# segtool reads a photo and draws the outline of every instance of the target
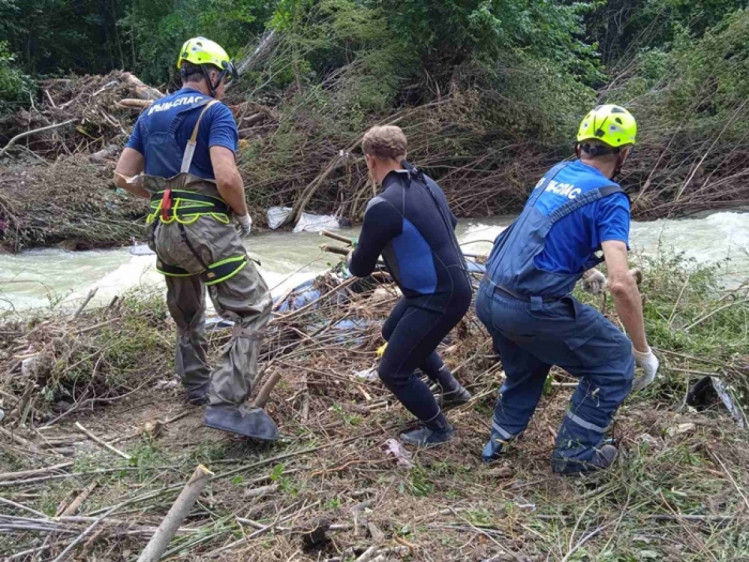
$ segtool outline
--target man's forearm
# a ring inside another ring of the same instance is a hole
[[[617,313],[629,336],[636,350],[643,352],[649,349],[645,332],[642,305],[640,294],[634,279],[630,276],[628,280],[612,282],[609,283],[615,306]]]
[[[246,215],[248,211],[246,203],[244,187],[242,179],[238,172],[235,176],[230,178],[230,181],[217,181],[217,187],[220,194],[223,199],[229,206],[236,215]]]
[[[129,192],[140,197],[150,199],[151,194],[138,184],[134,182],[132,183],[128,181],[129,179],[124,175],[116,171],[114,181],[116,186]]]

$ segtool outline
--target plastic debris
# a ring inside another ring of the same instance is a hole
[[[335,216],[329,215],[316,215],[308,213],[302,213],[292,232],[319,232],[323,230],[334,230],[340,228],[340,222]],[[284,222],[292,211],[291,207],[276,207],[270,207],[266,213],[266,218],[269,228],[274,230],[280,227]]]
[[[377,367],[374,366],[367,369],[355,372],[354,375],[358,378],[362,379],[368,382],[373,382],[378,380]]]
[[[696,425],[693,423],[684,423],[668,428],[666,431],[667,434],[672,437],[674,436],[692,432],[696,430]]]
[[[411,460],[412,458],[411,453],[406,450],[398,440],[392,438],[385,442],[386,452],[386,456],[393,456],[396,460],[398,465],[408,469],[415,467]]]
[[[154,385],[153,389],[157,391],[168,390],[176,388],[180,385],[179,381],[173,380],[158,380]]]

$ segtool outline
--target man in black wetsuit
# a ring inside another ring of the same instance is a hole
[[[422,422],[423,427],[400,435],[404,442],[421,446],[432,446],[449,440],[454,432],[428,387],[414,372],[418,368],[441,387],[443,407],[459,405],[470,400],[470,393],[462,387],[436,353],[436,347],[465,314],[470,305],[472,289],[463,256],[454,233],[457,220],[449,208],[443,192],[435,182],[405,161],[407,145],[406,138],[401,129],[395,126],[373,127],[365,134],[362,145],[370,175],[384,190],[368,203],[359,241],[348,262],[352,274],[363,277],[372,273],[380,254],[403,295],[383,326],[383,336],[388,344],[380,363],[378,374],[383,382],[406,408]]]

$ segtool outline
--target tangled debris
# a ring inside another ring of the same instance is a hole
[[[172,328],[160,297],[124,297],[103,308],[68,316],[9,323],[0,327],[0,406],[7,414],[0,427],[0,504],[0,551],[8,560],[63,559],[68,555],[101,560],[130,560],[143,550],[199,463],[214,472],[163,555],[194,560],[456,560],[545,560],[600,559],[611,553],[637,559],[682,560],[709,550],[718,559],[731,559],[744,539],[749,507],[743,489],[748,483],[746,435],[720,406],[696,412],[681,409],[685,373],[719,370],[727,382],[746,376],[747,356],[728,361],[661,350],[665,374],[657,392],[629,399],[618,416],[613,434],[623,452],[614,469],[593,478],[572,479],[551,475],[548,466],[555,431],[564,416],[572,378],[555,370],[531,426],[498,466],[482,466],[479,456],[502,372],[486,333],[471,311],[442,344],[441,354],[474,396],[471,403],[448,413],[457,430],[456,440],[435,450],[406,451],[393,439],[413,422],[382,384],[367,375],[376,367],[380,325],[399,296],[383,275],[374,282],[344,281],[332,273],[316,280],[317,300],[299,300],[294,293],[277,302],[261,357],[262,380],[255,383],[255,393],[267,380],[280,379],[266,409],[279,424],[284,439],[274,446],[261,446],[202,427],[202,409],[184,406],[172,370]],[[214,355],[227,339],[230,331],[218,328],[208,334]],[[645,272],[654,307],[659,276]]]

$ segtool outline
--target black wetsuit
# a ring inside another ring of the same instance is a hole
[[[436,417],[441,412],[427,385],[413,373],[418,367],[433,380],[444,364],[434,350],[470,307],[472,290],[464,259],[454,233],[457,220],[449,208],[443,192],[431,178],[404,171],[390,172],[383,181],[383,191],[369,202],[358,244],[349,264],[350,272],[362,278],[372,272],[380,255],[404,295],[383,326],[383,336],[389,344],[379,366],[379,377],[414,416],[425,422]]]

